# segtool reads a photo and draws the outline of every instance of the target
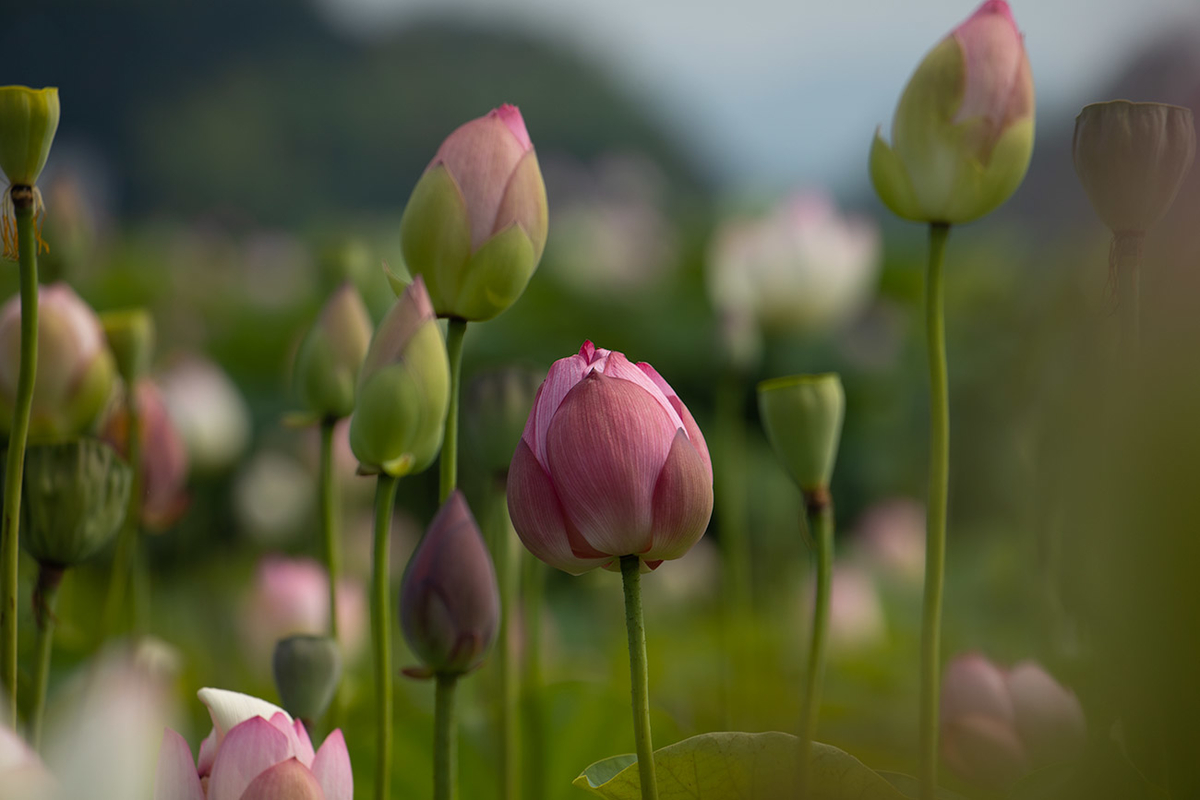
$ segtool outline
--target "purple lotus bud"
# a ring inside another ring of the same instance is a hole
[[[461,491],[455,491],[438,512],[410,560],[402,582],[400,605],[401,624],[408,643],[427,669],[434,674],[464,674],[478,667],[497,637],[499,624],[500,600],[495,570],[486,545]]]

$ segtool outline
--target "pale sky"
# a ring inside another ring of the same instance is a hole
[[[811,183],[843,184],[865,178],[866,155],[875,126],[888,124],[902,88],[924,53],[977,7],[973,0],[592,0],[315,0],[334,22],[346,29],[369,37],[429,16],[458,17],[476,24],[495,24],[545,35],[611,69],[674,132],[717,166],[713,171],[731,189]],[[1195,26],[1200,38],[1200,4],[1195,0],[1010,0],[1015,16],[1026,37],[1042,119],[1072,117],[1083,104],[1102,99],[1096,95],[1136,50],[1164,31],[1180,25]]]

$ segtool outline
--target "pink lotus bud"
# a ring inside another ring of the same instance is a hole
[[[274,705],[247,695],[208,688],[199,690],[200,699],[208,706],[214,727],[200,747],[198,762],[194,764],[188,743],[169,727],[163,735],[154,787],[154,800],[271,800],[287,797],[291,800],[353,800],[353,782],[350,759],[341,730],[334,730],[316,751],[303,724]]]
[[[109,399],[115,374],[115,364],[98,317],[67,284],[57,283],[40,288],[38,303],[38,366],[35,379],[29,433],[30,442],[52,442],[75,438],[89,430]],[[13,296],[0,311],[0,432],[7,434],[11,424],[19,367],[21,307],[19,297]]]
[[[843,563],[835,565],[832,577],[830,591],[829,642],[831,653],[836,656],[853,656],[880,645],[886,637],[887,625],[883,604],[872,576],[858,566]],[[815,585],[810,583],[805,586],[802,607],[805,620],[811,620],[815,598]]]
[[[293,559],[277,555],[264,557],[259,563],[252,589],[244,604],[243,633],[247,655],[258,669],[269,671],[273,651],[278,640],[297,634],[324,635],[328,633],[329,605],[328,574],[324,567],[314,560],[306,558]],[[362,650],[365,633],[365,599],[362,586],[354,579],[343,577],[338,583],[338,624],[339,638],[346,661],[351,663]]]
[[[142,469],[142,523],[149,531],[162,531],[174,525],[186,510],[189,500],[186,491],[188,464],[186,446],[179,432],[169,416],[161,393],[156,385],[148,379],[142,379],[136,387],[140,426]],[[113,412],[104,425],[103,437],[124,457],[128,456],[129,421],[123,404]]]
[[[943,757],[948,767],[963,779],[982,787],[1004,790],[1033,769],[1077,757],[1082,749],[1086,732],[1082,710],[1073,694],[1059,685],[1039,666],[1031,662],[1022,662],[1010,670],[1001,669],[979,654],[971,653],[954,658],[946,667],[943,675],[941,707],[941,744]]]
[[[427,669],[434,674],[462,674],[478,668],[495,640],[499,629],[500,599],[495,569],[486,545],[461,491],[454,491],[442,506],[408,564],[401,587],[400,617],[406,640]]]
[[[521,294],[542,256],[547,234],[548,216],[545,188],[533,146],[518,108],[505,105],[461,126],[444,141],[415,188],[401,220],[401,246],[406,265],[413,276],[423,276],[437,314],[472,320],[489,320],[511,305]]]
[[[713,498],[711,461],[704,438],[686,406],[649,363],[631,364],[622,353],[596,348],[586,341],[578,354],[555,362],[538,393],[510,468],[507,501],[515,528],[528,550],[548,564],[576,575],[601,565],[616,570],[621,556],[637,554],[651,570],[662,561],[682,557],[704,533],[711,515]]]
[[[870,157],[871,178],[881,199],[897,215],[914,221],[956,224],[972,221],[994,210],[1013,193],[1024,177],[1033,149],[1034,91],[1028,59],[1020,32],[1006,0],[985,0],[975,13],[932,49],[917,69],[903,93],[894,118],[890,145],[877,133]]]

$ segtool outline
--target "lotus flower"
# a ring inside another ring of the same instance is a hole
[[[539,390],[509,471],[508,503],[514,526],[525,546],[545,563],[576,575],[598,566],[616,569],[622,556],[636,555],[652,570],[664,560],[681,558],[703,534],[711,515],[713,499],[711,463],[706,443],[690,412],[663,378],[648,363],[631,364],[622,353],[597,348],[587,341],[576,355],[556,361]]]
[[[155,781],[154,800],[353,800],[353,782],[350,759],[341,730],[333,731],[316,752],[303,725],[278,707],[257,698],[235,692],[206,688],[198,692],[213,719],[213,730],[200,746],[198,763],[193,762],[191,751],[185,739],[169,727],[164,733]]]
[[[188,356],[172,366],[160,376],[159,383],[167,408],[185,443],[189,461],[194,471],[205,474],[220,472],[234,465],[245,450],[251,434],[250,413],[245,400],[235,384],[221,368],[210,360],[197,356]]]
[[[0,800],[28,800],[50,796],[50,791],[54,784],[50,775],[36,754],[24,741],[21,737],[0,722]]]

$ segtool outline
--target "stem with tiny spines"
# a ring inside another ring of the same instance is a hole
[[[0,532],[0,585],[3,593],[0,602],[0,681],[10,706],[11,726],[15,728],[17,720],[17,636],[18,544],[22,480],[37,365],[38,298],[37,255],[38,242],[34,220],[35,195],[33,186],[15,185],[10,190],[17,230],[21,313],[19,371],[7,452],[2,525]]]
[[[949,470],[949,402],[945,344],[943,271],[945,247],[950,228],[948,224],[932,223],[930,229],[930,255],[926,286],[926,337],[930,376],[931,423],[925,576],[922,618],[920,706],[920,800],[934,800],[937,786],[938,759],[937,755],[940,661],[940,630],[943,593]]]
[[[450,371],[450,391],[449,404],[440,459],[440,481],[439,502],[444,503],[457,486],[457,447],[460,397],[461,391],[461,369],[463,342],[467,326],[467,320],[451,316],[448,322],[446,345]]]
[[[631,678],[631,688],[635,741],[642,800],[657,800],[658,796],[649,711],[647,654],[646,650],[645,633],[640,587],[640,575],[641,559],[636,555],[621,556],[620,562],[624,591]]]
[[[63,576],[63,568],[40,566],[34,597],[35,614],[38,631],[37,638],[33,702],[29,724],[29,742],[36,752],[41,750],[41,733],[48,687],[54,630],[56,621],[55,614],[59,586]]]
[[[809,531],[816,548],[816,585],[808,663],[805,678],[801,717],[798,797],[805,797],[810,771],[811,746],[816,734],[828,636],[833,558],[833,507],[826,488],[805,493],[806,518]]]
[[[433,761],[434,771],[433,792],[434,800],[457,800],[457,741],[455,699],[455,691],[458,679],[458,674],[437,673],[436,677],[434,745]]]
[[[375,518],[371,612],[372,638],[374,652],[377,714],[377,750],[375,794],[376,800],[386,800],[390,795],[390,782],[393,709],[393,681],[391,667],[390,604],[390,539],[391,521],[398,479],[382,472],[377,479],[375,502]]]

